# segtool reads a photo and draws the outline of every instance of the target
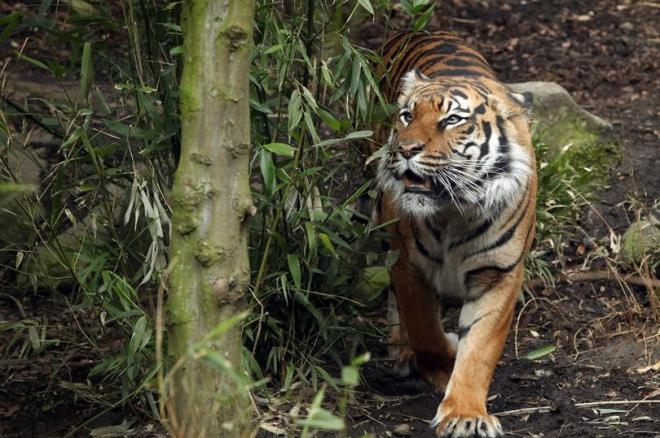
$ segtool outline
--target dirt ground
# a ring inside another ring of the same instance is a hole
[[[657,2],[553,0],[501,1],[452,0],[439,2],[430,27],[455,31],[483,53],[504,82],[554,81],[567,88],[584,108],[611,122],[624,152],[622,161],[613,160],[611,183],[602,190],[592,208],[584,210],[581,236],[568,236],[561,251],[569,268],[589,262],[589,252],[578,249],[585,239],[607,248],[611,231],[621,235],[640,212],[660,200],[660,130],[659,79],[660,6]],[[652,314],[646,288],[605,280],[558,284],[553,288],[535,288],[525,304],[518,307],[511,335],[490,389],[489,410],[499,416],[510,436],[533,437],[660,437],[660,326]],[[95,341],[78,347],[79,328],[98,341],[112,337],[94,328],[93,316],[76,313],[78,327],[63,327],[49,309],[75,310],[60,298],[39,294],[20,304],[0,295],[0,321],[14,320],[16,312],[43,324],[51,323],[51,336],[66,346],[66,355],[48,352],[33,362],[0,361],[0,437],[60,437],[89,419],[85,429],[122,422],[126,413],[111,409],[100,413],[93,395],[66,382],[84,381],[96,357],[102,356]],[[374,346],[372,361],[364,369],[364,384],[358,389],[348,411],[349,437],[372,433],[379,437],[403,436],[433,437],[428,423],[441,399],[417,378],[401,379],[388,372],[384,343]],[[150,408],[145,405],[135,436],[163,436],[154,420],[147,420]],[[358,33],[366,46],[375,47],[382,37],[382,23],[365,25]],[[523,359],[526,354],[554,344],[557,349],[535,360]]]

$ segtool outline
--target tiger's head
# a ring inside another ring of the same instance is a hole
[[[379,165],[378,176],[380,187],[387,192],[397,208],[404,213],[419,216],[430,216],[449,206],[455,206],[460,212],[471,208],[486,212],[514,199],[525,187],[534,169],[534,161],[527,121],[527,111],[531,104],[531,94],[515,94],[502,84],[491,78],[446,79],[435,81],[414,70],[404,75],[398,102],[398,116]]]

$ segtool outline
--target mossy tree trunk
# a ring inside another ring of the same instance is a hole
[[[188,437],[223,436],[240,437],[246,435],[249,418],[249,405],[246,391],[230,374],[219,370],[228,364],[240,371],[242,345],[239,327],[234,327],[210,340],[204,339],[216,325],[242,311],[249,280],[246,219],[254,210],[250,195],[248,167],[250,138],[248,76],[255,0],[186,0],[183,5],[181,24],[184,38],[184,62],[180,92],[182,135],[181,159],[176,173],[172,196],[173,216],[173,232],[170,251],[171,267],[168,306],[168,325],[169,353],[172,363],[178,362],[170,382],[167,405],[171,429],[177,436]],[[199,347],[201,342],[223,365],[216,368],[193,358],[193,347]]]

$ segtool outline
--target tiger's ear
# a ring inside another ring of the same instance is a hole
[[[409,94],[415,86],[421,83],[430,81],[430,78],[421,73],[421,72],[417,67],[407,73],[402,77],[401,88],[401,94],[404,95]]]
[[[522,93],[514,93],[512,92],[508,93],[509,98],[510,98],[521,106],[526,109],[531,109],[533,102],[533,93],[526,91]]]

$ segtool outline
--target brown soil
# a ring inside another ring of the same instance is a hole
[[[659,3],[603,0],[503,1],[454,0],[439,2],[431,27],[456,31],[484,54],[504,82],[543,80],[561,83],[588,110],[612,122],[624,152],[620,163],[613,158],[612,183],[599,194],[593,210],[585,209],[581,233],[606,249],[611,230],[620,235],[642,210],[660,200],[658,71],[660,10]],[[518,309],[511,336],[493,381],[488,409],[498,415],[510,435],[530,437],[660,436],[660,372],[643,368],[660,363],[660,328],[652,313],[646,288],[609,281],[590,281],[535,289]],[[87,436],[91,428],[119,423],[136,414],[119,411],[111,405],[99,411],[99,400],[103,399],[103,382],[89,380],[89,371],[101,359],[122,346],[112,344],[112,333],[100,329],[93,316],[84,314],[58,297],[30,295],[18,303],[0,293],[0,321],[33,320],[36,326],[48,325],[49,339],[57,339],[60,345],[48,346],[36,360],[0,360],[0,437]],[[388,371],[383,343],[374,346],[372,361],[364,369],[364,382],[349,405],[349,437],[371,432],[379,437],[398,435],[433,437],[428,423],[441,399],[417,378],[397,378]],[[568,268],[582,264],[589,255],[579,248],[584,236],[568,236],[561,253]],[[144,403],[142,419],[132,426],[135,436],[163,436],[154,420],[147,420],[150,408]],[[359,32],[366,45],[375,47],[382,37],[382,24],[367,25]],[[547,345],[556,345],[556,350],[535,360],[524,359],[525,355]],[[13,47],[0,50],[0,59],[6,59]],[[80,341],[83,332],[89,342]],[[402,18],[394,15],[395,24]],[[74,320],[77,326],[65,325]]]

